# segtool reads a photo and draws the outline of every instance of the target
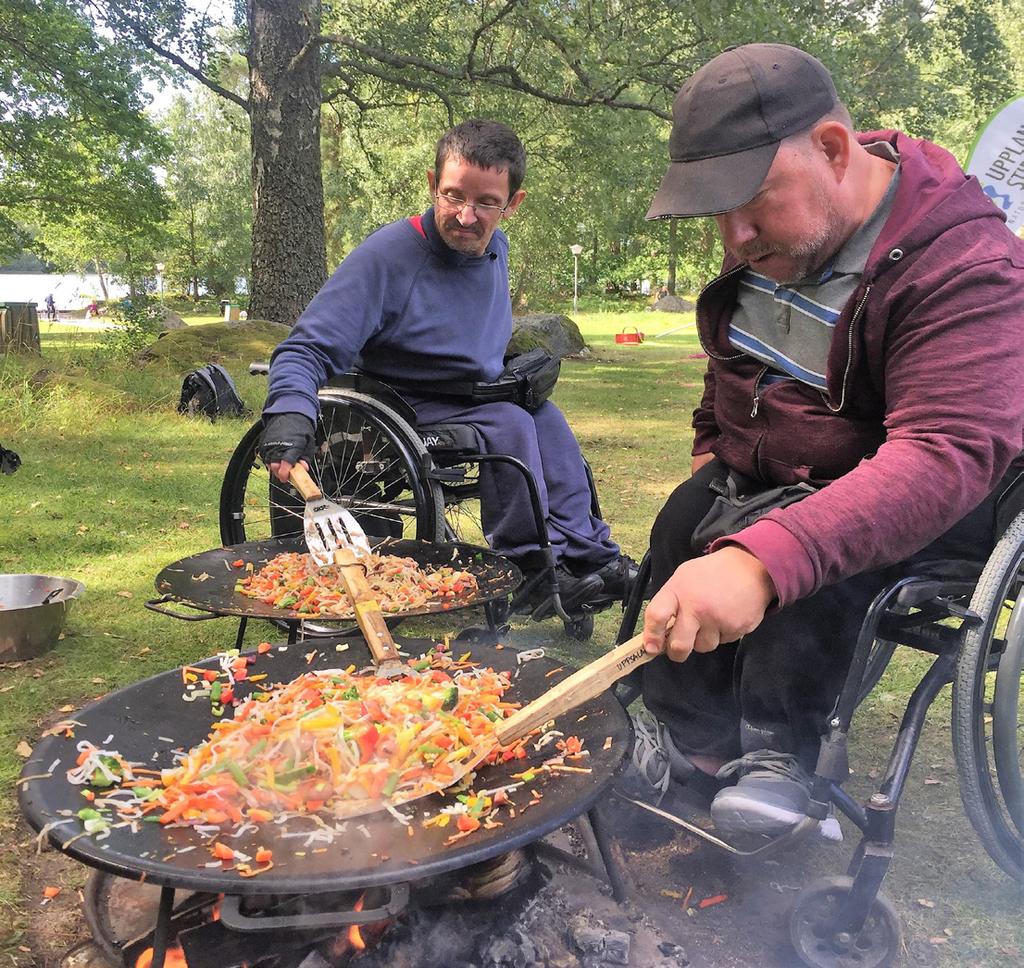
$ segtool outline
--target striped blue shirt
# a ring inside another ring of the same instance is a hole
[[[763,386],[784,380],[794,379],[822,391],[826,390],[825,369],[835,325],[845,305],[856,289],[871,249],[891,211],[899,176],[898,166],[886,193],[873,213],[847,241],[825,268],[802,280],[781,284],[748,268],[741,276],[736,307],[730,323],[729,337],[732,347],[764,362],[770,368],[759,383]],[[867,146],[869,151],[898,162],[889,145],[883,142]]]

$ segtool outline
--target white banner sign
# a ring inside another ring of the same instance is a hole
[[[982,189],[1007,216],[1007,224],[1015,233],[1024,226],[1024,96],[1015,99],[1002,106],[981,130],[969,156],[966,171],[979,179]]]

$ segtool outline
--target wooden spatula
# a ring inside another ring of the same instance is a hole
[[[658,653],[649,653],[644,650],[642,632],[578,670],[499,724],[494,735],[495,745],[508,745],[534,729],[599,695],[624,676],[657,657]]]
[[[347,594],[352,601],[356,621],[377,664],[377,674],[388,678],[410,674],[410,669],[402,662],[377,600],[366,579],[366,571],[361,561],[372,553],[365,533],[348,510],[324,499],[321,491],[301,464],[291,469],[290,479],[307,503],[305,515],[305,537],[311,556],[318,565],[338,565]]]
[[[508,745],[534,729],[599,695],[624,676],[657,657],[656,653],[646,653],[641,633],[580,669],[499,724],[493,736],[487,744],[476,748],[472,757],[460,767],[450,781],[431,789],[423,789],[404,798],[394,797],[387,799],[349,801],[335,805],[335,814],[342,819],[376,812],[388,805],[395,806],[438,792],[457,783],[478,766],[498,745]]]

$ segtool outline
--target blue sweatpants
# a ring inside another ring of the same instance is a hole
[[[547,527],[547,535],[556,559],[580,574],[598,569],[620,553],[618,546],[611,540],[608,525],[590,513],[590,491],[579,445],[562,412],[548,400],[533,414],[508,401],[482,404],[453,400],[423,399],[406,395],[406,399],[414,407],[419,424],[454,423],[469,425],[476,431],[481,453],[505,453],[518,459],[529,467],[536,480]],[[528,491],[520,472],[506,465],[485,463],[481,467],[481,516],[485,536],[491,548],[514,559],[539,548]]]

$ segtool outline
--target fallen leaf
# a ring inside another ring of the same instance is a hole
[[[660,892],[662,896],[663,896],[677,900],[681,900],[684,896],[681,892],[665,889]]]
[[[923,907],[931,909],[935,907],[935,902],[927,899],[919,898],[917,900],[917,904]]]
[[[178,523],[177,527],[182,530],[188,530],[190,527],[190,523],[187,521],[182,521]]]
[[[104,684],[105,680],[101,677],[94,677],[91,681],[92,684]]]
[[[13,685],[8,685],[10,686],[0,687],[0,693],[4,693],[12,690],[16,687]]]
[[[51,899],[56,897],[60,894],[62,889],[56,886],[47,886],[43,888],[42,894],[46,898]]]
[[[118,597],[129,599],[133,597],[133,592],[126,590],[121,590],[116,593]]]
[[[137,658],[149,654],[153,651],[149,647],[145,647],[138,653],[133,657]]]
[[[75,711],[75,706],[68,704],[60,707],[58,711],[65,713]]]
[[[929,943],[933,945],[941,945],[949,943],[949,939],[944,936],[937,936],[929,938]]]
[[[22,740],[17,745],[15,748],[15,752],[20,756],[27,759],[32,753],[32,748],[26,741]]]
[[[83,535],[89,531],[89,527],[85,525],[80,525],[77,529],[76,533],[79,535]]]

